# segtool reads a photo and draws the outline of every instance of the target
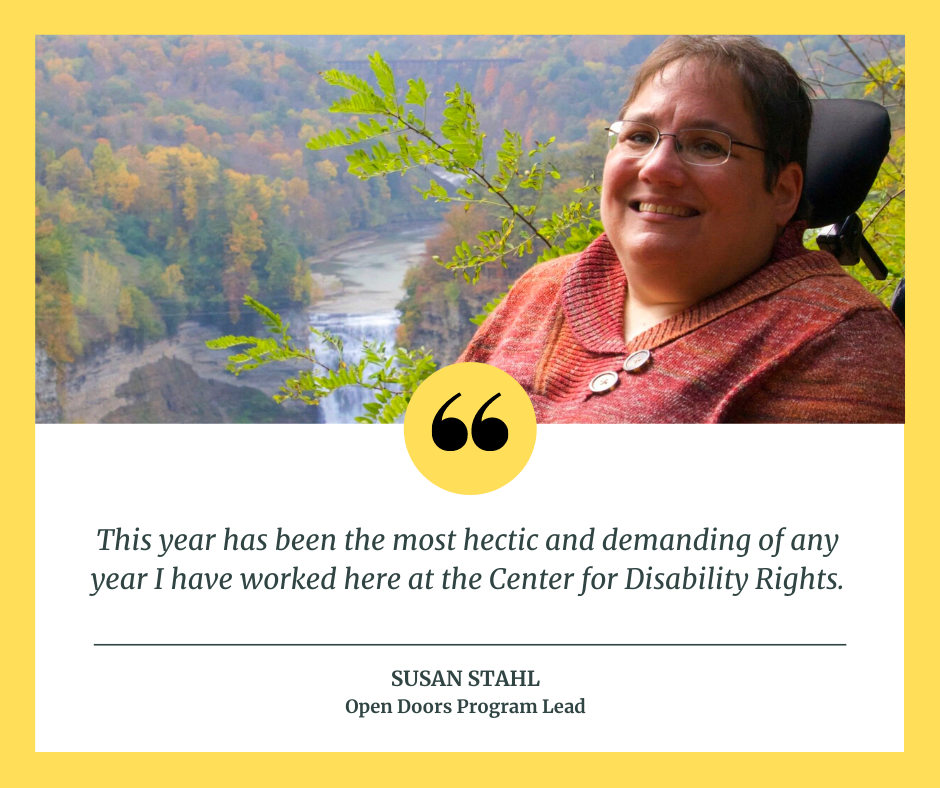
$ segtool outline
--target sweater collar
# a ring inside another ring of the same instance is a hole
[[[816,276],[847,276],[835,259],[829,253],[808,251],[802,244],[805,222],[791,222],[778,240],[767,263],[745,279],[643,332],[628,343],[623,339],[623,311],[627,280],[619,259],[605,233],[600,235],[576,260],[566,273],[562,287],[562,303],[568,324],[582,346],[593,353],[621,354],[642,348],[651,349],[673,340],[749,303],[783,289],[805,278]]]

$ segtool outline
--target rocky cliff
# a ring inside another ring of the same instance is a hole
[[[481,312],[488,299],[481,293],[468,289],[458,299],[436,298],[428,299],[420,306],[420,312],[413,321],[407,334],[399,336],[400,342],[410,348],[425,347],[431,349],[439,367],[454,363],[475,333],[477,326],[469,321]]]
[[[509,289],[513,283],[532,263],[529,259],[510,261],[506,269],[496,264],[485,270],[478,283],[473,285],[454,279],[453,275],[433,262],[428,262],[409,270],[406,279],[406,296],[397,307],[403,315],[397,337],[398,344],[411,348],[425,347],[431,350],[439,367],[454,363],[479,327],[470,320],[483,312],[486,304]]]
[[[37,345],[36,355],[36,422],[95,423],[110,421],[135,421],[152,421],[163,415],[167,421],[193,421],[199,412],[209,421],[252,421],[248,416],[254,408],[260,421],[276,420],[267,409],[271,396],[296,368],[271,364],[237,378],[225,371],[226,353],[207,349],[204,342],[219,335],[218,329],[193,322],[183,322],[174,336],[140,348],[115,344],[59,369]],[[318,407],[293,405],[284,412],[286,421],[322,421]],[[203,398],[201,407],[189,408],[179,399],[186,396]],[[226,404],[214,408],[206,397],[220,395]],[[244,397],[237,398],[228,388],[244,390]],[[212,381],[230,388],[209,386]]]
[[[116,395],[127,402],[104,416],[100,421],[107,423],[319,423],[322,419],[319,409],[293,403],[278,405],[267,395],[258,389],[205,379],[198,376],[190,365],[176,358],[163,357],[159,361],[134,369],[128,381],[117,388]]]

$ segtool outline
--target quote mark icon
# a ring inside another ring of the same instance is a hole
[[[476,413],[471,425],[470,434],[475,445],[481,450],[490,452],[500,450],[508,440],[508,427],[501,419],[494,417],[484,418],[483,415],[488,406],[502,395],[497,393],[483,404]],[[444,412],[462,393],[457,393],[443,404],[434,417],[431,430],[433,443],[440,449],[448,452],[457,451],[465,446],[468,436],[467,426],[460,420],[454,417],[444,418]]]
[[[416,468],[429,481],[443,490],[462,495],[475,495],[489,493],[509,483],[524,467],[532,454],[536,437],[536,419],[531,401],[522,386],[508,374],[497,367],[475,362],[460,362],[438,369],[417,389],[409,404],[405,415],[404,434],[407,451]]]

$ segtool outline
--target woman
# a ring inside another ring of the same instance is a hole
[[[525,274],[480,329],[461,359],[499,366],[517,379],[529,394],[540,422],[596,423],[797,422],[904,422],[904,332],[890,311],[845,272],[830,254],[804,249],[801,197],[812,111],[804,83],[782,56],[752,38],[676,37],[665,41],[640,68],[632,92],[611,130],[612,144],[604,169],[601,214],[606,232],[584,252],[539,265]]]

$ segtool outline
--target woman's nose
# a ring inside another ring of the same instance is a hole
[[[639,176],[641,180],[679,185],[683,182],[687,175],[686,166],[678,154],[675,137],[671,136],[661,136],[655,147],[647,156],[640,160]]]

